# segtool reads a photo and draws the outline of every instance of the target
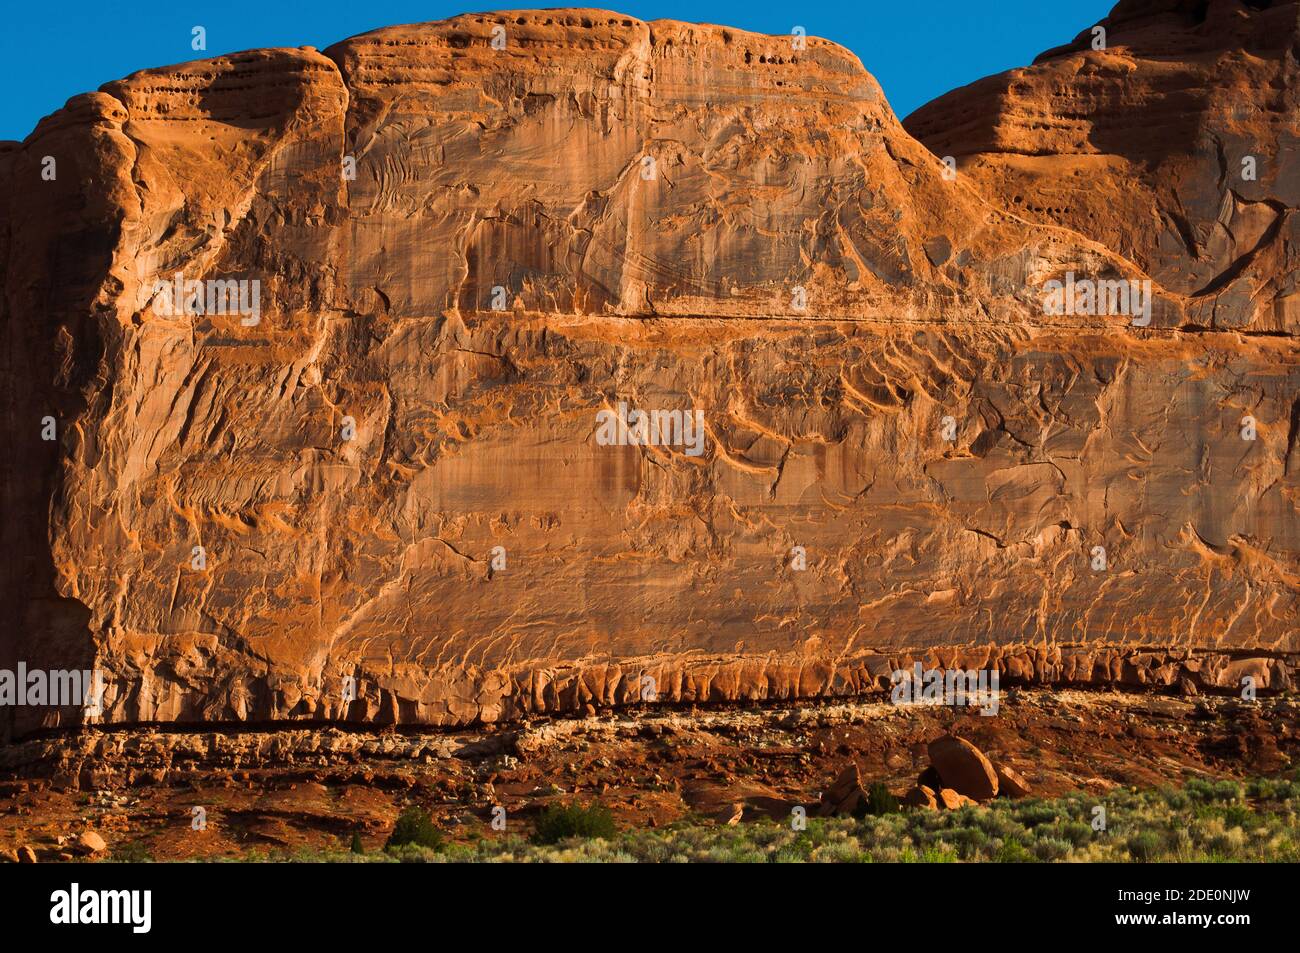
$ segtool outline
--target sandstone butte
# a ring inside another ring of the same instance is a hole
[[[1294,2],[1123,0],[1105,21],[1106,48],[1093,50],[1091,30],[1032,64],[952,92],[900,122],[857,57],[834,44],[580,9],[482,14],[367,33],[330,47],[258,50],[141,72],[72,99],[21,142],[0,145],[0,318],[3,322],[3,627],[0,667],[98,668],[106,677],[103,723],[328,721],[454,725],[615,706],[843,696],[878,690],[910,659],[999,668],[1005,683],[1176,685],[1235,691],[1244,673],[1271,691],[1295,678],[1300,568],[1297,332],[1300,328],[1300,7]],[[596,414],[619,407],[703,412],[705,448],[602,444]],[[1044,289],[1067,279],[1152,282],[1149,325],[1121,313],[1050,313]],[[160,313],[157,282],[259,280],[261,315]],[[80,708],[9,707],[5,734],[79,724]]]

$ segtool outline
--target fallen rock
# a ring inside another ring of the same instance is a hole
[[[101,836],[93,831],[85,831],[77,838],[77,846],[81,851],[92,855],[102,853],[107,851],[107,844]]]
[[[901,800],[904,805],[932,810],[938,809],[934,790],[927,786],[917,785],[908,791]]]
[[[1003,764],[996,764],[995,768],[998,784],[999,794],[1012,798],[1019,798],[1028,796],[1031,790],[1028,782],[1015,770]]]
[[[865,804],[867,795],[862,785],[860,770],[857,764],[852,764],[845,768],[828,789],[823,793],[819,810],[819,816],[851,814],[858,810],[859,806]]]
[[[951,788],[941,788],[939,794],[939,803],[944,806],[945,810],[955,811],[960,807],[964,807],[976,803],[963,794],[957,792]]]
[[[37,856],[33,848],[27,845],[18,848],[17,855],[20,863],[37,863]]]
[[[736,803],[729,806],[720,813],[717,818],[720,823],[730,826],[738,825],[743,818],[744,810],[744,803]]]
[[[946,735],[929,744],[928,752],[933,765],[942,780],[943,785],[977,801],[988,800],[998,794],[998,777],[991,762],[979,749],[966,740],[950,735]]]

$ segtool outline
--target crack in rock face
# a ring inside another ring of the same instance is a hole
[[[375,31],[327,48],[258,50],[141,72],[71,100],[21,143],[0,144],[0,316],[3,320],[3,605],[0,670],[99,671],[105,688],[94,705],[5,706],[0,722],[9,736],[81,724],[334,721],[457,727],[610,706],[843,697],[886,690],[892,670],[951,656],[1026,684],[1120,685],[1222,691],[1289,689],[1299,648],[1300,488],[1293,465],[1299,380],[1296,4],[1123,2],[1110,16],[1103,50],[1086,35],[1027,67],[951,92],[900,123],[858,59],[829,41],[576,10],[483,14]]]

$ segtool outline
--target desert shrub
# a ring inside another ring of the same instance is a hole
[[[860,846],[855,840],[847,839],[836,841],[814,851],[810,859],[817,862],[848,863],[870,861],[870,856],[862,852]]]
[[[768,861],[769,856],[758,850],[742,845],[719,845],[709,849],[701,856],[692,856],[691,860],[718,863],[763,863]]]
[[[898,799],[891,793],[883,782],[875,782],[868,788],[865,809],[866,814],[873,816],[898,813],[900,808]]]
[[[1129,837],[1126,843],[1127,849],[1134,860],[1140,862],[1150,862],[1156,859],[1161,851],[1161,839],[1158,834],[1152,831],[1143,831]]]
[[[1166,858],[1179,859],[1183,858],[1191,852],[1193,846],[1191,835],[1184,827],[1179,826],[1165,830],[1160,834],[1163,853]]]
[[[1172,789],[1164,789],[1160,793],[1167,806],[1171,809],[1177,811],[1185,810],[1188,806],[1191,800],[1184,792]]]
[[[397,846],[385,846],[383,854],[390,859],[397,862],[406,864],[433,863],[445,861],[447,856],[438,849],[409,843]],[[357,856],[350,853],[346,856],[352,857]]]
[[[1039,802],[1027,802],[1016,809],[1015,814],[1017,820],[1026,828],[1030,828],[1055,822],[1058,817],[1058,808],[1049,803]]]
[[[1234,827],[1226,831],[1212,835],[1207,842],[1212,853],[1219,855],[1225,858],[1232,858],[1240,855],[1246,844],[1246,836],[1240,827]]]
[[[1035,857],[1018,838],[1009,838],[1004,840],[995,853],[993,859],[997,863],[1020,863],[1033,862]]]
[[[1283,778],[1275,779],[1255,779],[1249,782],[1246,787],[1246,797],[1257,800],[1264,800],[1285,801],[1295,797],[1300,793],[1300,786]]]
[[[794,845],[779,848],[779,849],[767,855],[767,861],[771,863],[805,863],[809,858],[807,852],[799,849]]]
[[[907,819],[907,829],[920,834],[930,833],[949,829],[954,826],[953,814],[945,809],[941,811],[926,811],[910,815]]]
[[[1043,861],[1053,861],[1061,859],[1069,855],[1073,847],[1070,841],[1053,836],[1044,836],[1036,839],[1033,845],[1034,856]]]
[[[553,804],[544,809],[536,821],[533,841],[539,844],[555,844],[570,838],[611,839],[616,836],[617,830],[612,816],[606,808],[598,804],[585,807],[576,803],[564,805]]]
[[[1076,847],[1082,846],[1093,839],[1093,830],[1089,824],[1078,821],[1067,821],[1059,827],[1059,835]]]
[[[958,859],[954,851],[942,842],[923,848],[918,859],[922,863],[955,863]]]
[[[1243,797],[1243,788],[1241,784],[1235,781],[1223,780],[1213,784],[1213,799],[1221,802],[1229,802],[1240,801]]]
[[[809,819],[806,830],[802,834],[800,840],[804,842],[809,850],[829,842],[832,828],[822,819]]]
[[[974,824],[992,838],[999,838],[1004,839],[1013,838],[1018,840],[1025,833],[1025,828],[1012,816],[1004,809],[994,807],[989,810],[978,812],[974,819]]]
[[[1194,801],[1203,802],[1211,800],[1213,791],[1211,783],[1205,780],[1197,778],[1192,778],[1185,783],[1183,789],[1188,798]]]
[[[354,854],[361,854],[365,853],[364,847],[359,833],[354,832],[352,836],[350,847],[350,852]]]
[[[667,839],[645,838],[637,843],[641,858],[644,862],[657,863],[665,863],[672,862],[677,855],[677,846],[675,842]]]
[[[948,837],[953,843],[962,859],[966,860],[977,859],[982,852],[982,848],[988,843],[988,836],[982,831],[976,828],[960,828],[949,832]]]
[[[1232,780],[1224,780],[1212,782],[1201,779],[1191,779],[1185,784],[1184,789],[1188,796],[1194,800],[1203,803],[1227,803],[1242,800],[1245,792],[1242,784]]]
[[[600,858],[600,862],[605,863],[633,864],[638,862],[638,858],[628,852],[619,850],[615,850]]]
[[[1266,823],[1267,818],[1257,814],[1250,807],[1243,803],[1232,803],[1220,810],[1226,825],[1232,827],[1253,828]]]
[[[386,849],[410,845],[438,851],[445,845],[443,835],[433,823],[427,812],[418,807],[412,806],[403,811],[385,845]]]

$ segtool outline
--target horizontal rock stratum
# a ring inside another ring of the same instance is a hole
[[[265,49],[138,73],[71,100],[22,142],[0,145],[4,420],[2,667],[100,669],[106,723],[312,719],[459,725],[639,700],[688,703],[874,691],[891,661],[956,653],[1028,680],[1233,687],[1243,671],[1276,689],[1294,673],[1300,570],[1297,366],[1297,4],[1123,2],[1101,51],[1085,42],[921,109],[906,132],[857,58],[831,42],[579,10],[482,14],[367,33],[327,49]],[[9,709],[8,733],[79,723],[79,709]]]

